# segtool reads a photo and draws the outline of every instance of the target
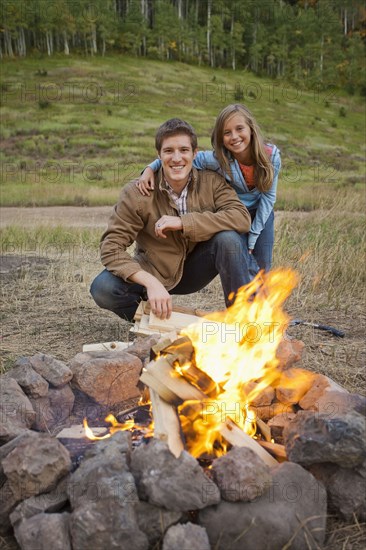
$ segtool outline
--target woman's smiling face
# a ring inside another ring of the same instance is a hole
[[[238,161],[243,163],[250,161],[251,153],[250,149],[251,137],[251,130],[245,118],[242,114],[236,113],[231,116],[225,123],[223,133],[223,144],[227,150],[231,152]]]

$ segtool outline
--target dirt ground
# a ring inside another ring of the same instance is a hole
[[[90,283],[102,268],[96,249],[76,249],[72,248],[62,250],[50,249],[25,250],[20,253],[0,255],[1,327],[0,346],[3,371],[9,369],[17,357],[41,352],[50,354],[67,362],[87,343],[132,340],[129,331],[131,325],[118,318],[113,314],[97,307],[89,294]],[[337,308],[331,307],[317,311],[316,305],[303,303],[299,312],[299,304],[295,299],[289,302],[287,309],[293,317],[335,326],[346,333],[345,338],[337,338],[326,332],[303,326],[291,327],[288,332],[291,336],[304,340],[306,346],[301,366],[328,375],[351,391],[366,394],[365,357],[365,317],[362,303],[350,311],[341,304]],[[16,224],[30,229],[40,225],[54,227],[59,225],[77,228],[98,228],[102,234],[112,207],[97,207],[0,208],[0,227]],[[355,521],[350,524],[331,518],[328,522],[328,536],[325,550],[361,550],[365,543],[364,526]],[[217,277],[210,285],[198,293],[173,299],[177,303],[207,309],[222,309],[224,305],[219,281]],[[279,212],[276,216],[276,224],[295,216],[306,216],[306,213]],[[9,549],[17,548],[13,538],[0,539],[0,548]]]

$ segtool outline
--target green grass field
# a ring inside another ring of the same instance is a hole
[[[246,103],[256,116],[266,138],[279,146],[282,152],[283,166],[279,184],[277,209],[308,211],[319,208],[329,208],[343,200],[344,208],[354,212],[352,196],[357,208],[362,206],[364,194],[364,112],[362,99],[331,90],[320,95],[316,89],[309,91],[293,88],[285,83],[257,78],[247,72],[194,67],[178,63],[163,63],[119,56],[86,60],[70,56],[47,58],[3,61],[1,86],[2,140],[2,181],[1,202],[2,206],[69,205],[91,205],[114,204],[121,187],[139,172],[143,166],[155,156],[154,132],[163,121],[173,116],[184,118],[194,126],[198,134],[200,148],[210,148],[210,134],[217,114],[226,104],[238,101]]]

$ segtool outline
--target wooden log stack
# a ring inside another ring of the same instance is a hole
[[[167,345],[162,350],[159,343],[151,349],[156,358],[149,362],[143,370],[140,380],[149,387],[152,404],[152,409],[155,436],[167,442],[171,451],[175,456],[179,456],[184,448],[183,436],[176,407],[185,402],[192,402],[204,406],[205,402],[212,404],[213,398],[220,390],[215,382],[197,367],[192,360],[192,348],[188,338],[183,337]],[[262,426],[261,430],[265,431],[266,449],[256,440],[249,436],[230,418],[226,418],[221,424],[219,432],[229,444],[249,447],[254,451],[271,467],[278,465],[277,461],[272,455],[284,457],[283,447],[271,443],[268,431]]]

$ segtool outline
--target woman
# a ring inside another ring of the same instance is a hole
[[[211,140],[213,151],[204,151],[198,152],[193,164],[197,169],[208,169],[220,172],[237,193],[239,198],[250,211],[252,222],[250,232],[242,237],[246,239],[249,254],[253,255],[259,267],[267,271],[271,268],[274,238],[274,217],[273,208],[276,198],[278,176],[281,165],[280,150],[274,145],[265,143],[256,120],[248,109],[243,104],[232,104],[224,108],[218,116],[212,133]],[[154,188],[154,171],[158,170],[162,164],[157,159],[145,169],[137,184],[140,192],[144,195]]]

